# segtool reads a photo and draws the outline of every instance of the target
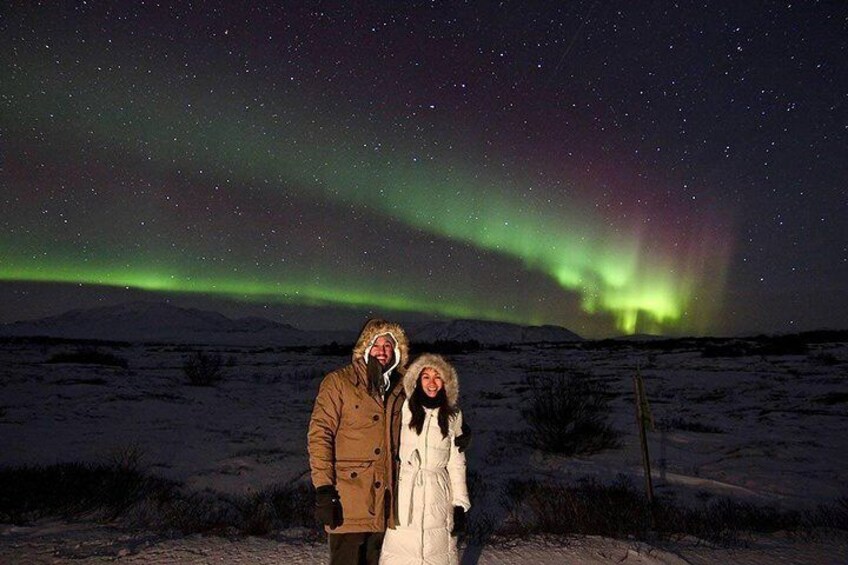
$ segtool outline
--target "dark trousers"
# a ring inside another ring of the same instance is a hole
[[[363,532],[356,533],[329,534],[330,558],[330,565],[377,565],[379,560],[385,532]]]

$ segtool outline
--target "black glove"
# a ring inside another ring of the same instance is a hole
[[[461,428],[462,434],[454,438],[454,442],[460,453],[464,453],[466,449],[470,446],[471,440],[472,439],[471,430],[467,423],[463,421],[462,427]]]
[[[455,506],[453,509],[453,528],[450,534],[455,536],[462,533],[465,533],[466,529],[466,515],[465,511],[463,507]]]
[[[341,525],[343,521],[343,513],[339,495],[335,487],[331,485],[326,485],[317,488],[315,495],[315,516],[319,523],[333,529]]]

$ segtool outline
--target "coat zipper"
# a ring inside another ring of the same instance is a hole
[[[421,541],[420,545],[421,551],[421,562],[424,563],[424,522],[426,514],[427,497],[426,489],[427,481],[425,476],[422,486],[422,501],[421,524]],[[424,454],[421,465],[426,469],[428,450],[430,425],[431,425],[433,413],[431,411],[428,416],[426,429],[424,431]],[[422,468],[419,472],[423,472]]]

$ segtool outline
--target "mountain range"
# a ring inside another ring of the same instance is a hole
[[[410,338],[420,342],[453,341],[475,341],[486,345],[555,342],[583,341],[582,337],[571,331],[559,326],[548,325],[538,326],[524,326],[511,323],[463,319],[444,322],[439,321],[410,326],[409,330]]]
[[[86,309],[71,310],[62,314],[31,321],[22,321],[0,325],[0,336],[54,337],[59,338],[109,340],[114,341],[277,346],[316,345],[330,343],[353,343],[358,329],[331,331],[310,331],[260,317],[250,317],[233,319],[216,312],[179,307],[169,303],[143,301]],[[476,341],[482,344],[529,343],[575,341],[583,340],[577,334],[558,326],[524,326],[506,323],[475,320],[452,320],[414,324],[407,327],[410,339],[419,342],[452,341]]]

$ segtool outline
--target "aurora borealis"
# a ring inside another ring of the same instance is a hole
[[[312,311],[339,312],[338,323],[369,313],[485,319],[564,326],[590,337],[639,332],[693,334],[796,330],[845,325],[848,266],[848,208],[844,55],[847,9],[831,4],[747,6],[613,2],[312,4],[197,5],[117,2],[6,6],[2,21],[0,124],[3,133],[0,280],[0,323],[84,304],[80,288],[103,290],[101,300],[117,300],[121,291],[145,291],[173,299],[223,301],[231,311],[262,312],[308,327]]]

